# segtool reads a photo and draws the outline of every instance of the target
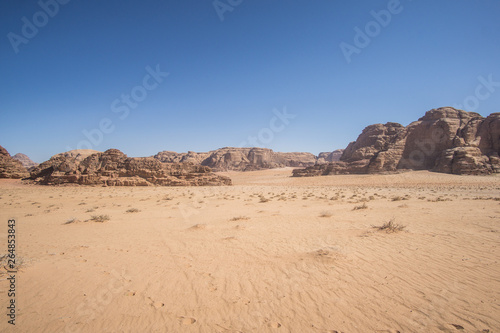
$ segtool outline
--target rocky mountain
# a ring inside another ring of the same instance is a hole
[[[74,160],[78,161],[81,161],[87,157],[91,155],[96,153],[100,153],[99,151],[90,149],[74,149],[76,150],[72,150],[54,155],[53,158],[59,157],[76,159]]]
[[[27,177],[29,174],[26,168],[22,164],[21,162],[15,159],[10,155],[6,149],[0,146],[0,178],[12,178],[17,179]]]
[[[29,170],[30,169],[37,166],[39,164],[32,161],[27,155],[20,153],[18,153],[11,157],[14,159],[20,161],[25,168]]]
[[[317,157],[316,164],[322,164],[339,161],[344,151],[344,149],[338,149],[331,152],[321,152]]]
[[[323,175],[392,172],[403,169],[424,170],[456,174],[471,174],[475,175],[496,173],[500,172],[500,113],[494,113],[485,118],[476,113],[459,110],[449,107],[429,110],[423,117],[405,127],[397,123],[391,123],[370,125],[364,129],[355,142],[351,142],[342,154],[340,161],[294,170],[293,175],[298,177]]]
[[[216,171],[226,171],[230,170],[245,171],[285,167],[302,167],[311,166],[316,163],[316,156],[310,153],[297,152],[293,153],[288,153],[274,152],[273,150],[265,148],[239,148],[225,147],[214,151],[199,153],[194,152],[182,153],[177,153],[169,151],[163,151],[154,156],[155,159],[165,163],[177,163],[190,162],[198,165],[207,166]]]
[[[217,175],[212,172],[210,168],[190,163],[163,163],[153,157],[135,158],[130,158],[117,149],[109,149],[103,153],[99,152],[93,153],[85,157],[74,151],[56,155],[47,161],[42,163],[32,170],[30,178],[33,182],[44,185],[74,184],[85,185],[128,186],[148,186],[152,185],[173,186],[204,186],[231,185],[231,180],[227,177]]]

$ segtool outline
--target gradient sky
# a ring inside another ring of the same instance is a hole
[[[63,0],[55,14],[54,0],[43,0],[53,17],[46,15],[38,1],[2,0],[0,6],[0,142],[12,155],[21,151],[40,163],[54,154],[73,148],[119,149],[130,156],[149,156],[163,150],[184,151],[207,151],[227,146],[252,146],[250,136],[260,146],[280,151],[306,151],[314,153],[342,148],[355,139],[366,125],[391,121],[406,125],[422,116],[427,110],[443,106],[457,106],[486,115],[500,110],[500,56],[500,0],[400,0],[381,1],[375,0],[219,0],[219,13],[211,0],[157,0],[131,1]],[[144,87],[144,77],[157,66],[169,76],[159,78],[162,83],[146,78],[147,91]],[[372,13],[392,9],[389,22],[377,23]],[[358,48],[348,62],[341,48],[342,42]],[[363,31],[370,29],[369,43],[360,36],[355,41],[356,27]],[[274,113],[285,110],[296,117],[281,121]],[[127,106],[121,97],[133,93],[138,102]],[[39,25],[37,34],[28,28],[33,22]],[[93,144],[84,134],[91,133]]]

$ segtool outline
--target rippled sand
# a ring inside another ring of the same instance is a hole
[[[17,276],[17,332],[414,332],[496,332],[500,330],[500,177],[466,177],[423,172],[412,172],[393,175],[334,176],[310,178],[291,178],[291,168],[244,173],[228,172],[235,185],[230,187],[195,188],[139,187],[50,187],[23,185],[18,181],[0,179],[0,256],[7,253],[7,220],[15,216],[17,223],[17,252],[22,264]],[[0,271],[0,305],[8,306],[6,273],[3,267]],[[389,221],[405,227],[403,231],[388,233],[377,228]],[[11,328],[5,315],[0,320],[0,332]],[[93,221],[91,216],[103,216],[104,222]]]

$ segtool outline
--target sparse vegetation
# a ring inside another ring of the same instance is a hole
[[[246,216],[238,216],[237,217],[233,217],[233,218],[229,220],[231,221],[246,220],[247,220],[250,218]]]
[[[405,230],[406,228],[406,226],[400,224],[396,224],[395,221],[395,219],[392,219],[380,226],[373,226],[373,228],[375,228],[379,230],[380,231],[384,231],[387,233],[393,233]]]
[[[365,204],[367,203],[363,203],[363,205],[357,206],[354,207],[353,210],[357,210],[366,209],[369,207]]]
[[[333,213],[329,211],[322,211],[319,216],[320,217],[327,218],[333,216]]]
[[[140,212],[140,210],[136,208],[131,208],[126,211],[128,213],[135,213]]]
[[[90,220],[96,222],[101,222],[101,223],[106,221],[110,220],[110,219],[109,215],[93,215]]]
[[[267,198],[262,195],[261,197],[260,195],[260,201],[258,202],[263,203],[270,201],[271,200]]]
[[[72,219],[68,219],[64,224],[71,224],[77,222],[78,222],[80,221],[75,218],[70,218]]]

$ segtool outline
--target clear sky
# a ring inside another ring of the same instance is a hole
[[[77,148],[91,148],[102,151],[116,147],[130,156],[149,156],[163,150],[184,151],[208,151],[227,146],[263,146],[279,151],[306,151],[315,153],[343,148],[369,124],[392,121],[406,125],[422,116],[427,110],[443,106],[457,106],[486,115],[500,110],[500,1],[496,0],[382,0],[181,0],[107,1],[87,0],[2,0],[0,4],[0,142],[11,154],[23,152],[39,163],[60,152]]]

